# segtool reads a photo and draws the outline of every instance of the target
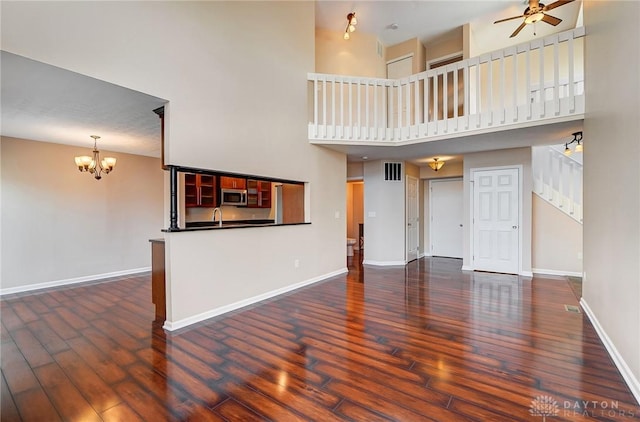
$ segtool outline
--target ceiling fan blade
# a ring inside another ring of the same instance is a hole
[[[556,26],[563,20],[550,15],[544,14],[542,21],[543,21],[551,25]]]
[[[494,24],[500,23],[502,22],[509,21],[514,19],[523,18],[526,16],[524,15],[518,15],[520,16],[516,16],[508,18],[495,21]]]
[[[524,22],[511,34],[510,38],[512,38],[518,35],[518,34],[526,25],[526,23]]]
[[[559,0],[555,2],[548,5],[544,6],[543,11],[547,11],[563,5],[575,1],[573,0]]]

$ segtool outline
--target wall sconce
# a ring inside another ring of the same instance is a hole
[[[355,12],[352,12],[347,15],[347,21],[348,21],[343,38],[346,40],[350,40],[350,33],[355,31],[358,21],[357,21]]]
[[[571,134],[575,137],[570,142],[566,143],[565,144],[565,148],[564,153],[567,157],[568,156],[572,154],[572,150],[568,147],[573,143],[578,143],[575,147],[575,152],[583,152],[583,145],[581,142],[583,138],[583,134],[582,131],[581,131]]]
[[[439,170],[444,166],[445,162],[443,161],[437,161],[439,160],[438,158],[434,158],[433,161],[428,163],[428,164],[433,170],[437,172]]]

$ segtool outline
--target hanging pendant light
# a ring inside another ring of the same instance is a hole
[[[116,158],[112,157],[106,157],[100,160],[99,151],[97,148],[97,141],[101,137],[96,135],[90,135],[94,140],[93,156],[75,156],[75,162],[80,172],[84,172],[86,171],[94,175],[95,180],[99,180],[102,178],[101,173],[103,172],[106,174],[110,173],[114,168],[116,164]]]

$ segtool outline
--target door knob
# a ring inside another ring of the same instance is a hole
[[[514,229],[517,229],[518,227],[519,226],[515,225],[511,227]]]

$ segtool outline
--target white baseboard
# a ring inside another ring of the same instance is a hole
[[[533,277],[533,272],[531,271],[520,271],[519,274],[520,276],[527,277]]]
[[[173,322],[169,321],[164,322],[163,328],[169,331],[174,331],[205,320],[226,313],[245,307],[270,298],[319,282],[341,274],[348,273],[347,267],[288,286],[274,290],[249,298],[227,305],[222,306],[196,315]]]
[[[383,266],[405,266],[407,262],[403,261],[382,261],[364,260],[362,265]]]
[[[533,268],[533,273],[536,274],[544,275],[565,276],[582,277],[582,272],[575,272],[569,271],[555,270],[545,269]]]
[[[467,265],[463,265],[461,268],[462,271],[474,271],[473,267]]]
[[[132,269],[112,272],[79,277],[48,282],[33,284],[2,289],[0,289],[0,296],[49,288],[76,284],[80,283],[100,280],[115,277],[131,275],[151,271],[151,267],[144,267],[142,268]]]
[[[637,379],[623,358],[619,353],[617,349],[600,324],[598,320],[586,301],[582,297],[580,304],[585,312],[612,359],[635,398],[640,405],[640,380]]]

